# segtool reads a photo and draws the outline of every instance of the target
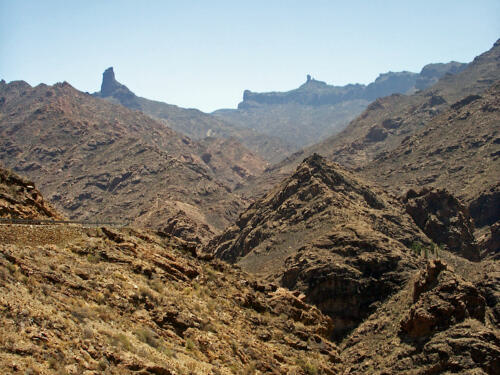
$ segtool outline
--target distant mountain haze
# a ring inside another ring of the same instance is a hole
[[[233,123],[242,129],[249,128],[270,136],[279,137],[296,150],[315,143],[342,130],[375,99],[397,93],[408,94],[424,89],[434,84],[442,77],[447,74],[455,74],[466,68],[467,64],[455,62],[444,63],[426,65],[420,73],[404,72],[390,72],[382,74],[373,82],[367,85],[359,84],[350,84],[343,86],[334,86],[315,79],[308,75],[306,82],[296,89],[285,92],[278,92],[256,93],[246,89],[243,94],[243,100],[235,110],[226,109],[213,112],[218,117]]]
[[[292,150],[287,144],[277,137],[268,136],[250,129],[239,129],[223,119],[202,112],[196,109],[187,109],[161,102],[151,100],[137,96],[124,85],[118,82],[115,78],[113,67],[109,67],[104,73],[100,91],[92,95],[126,107],[132,109],[141,111],[145,114],[161,121],[170,128],[186,135],[195,140],[199,140],[208,137],[234,138],[243,144],[250,150],[271,162],[276,162],[282,159],[283,155],[289,154]]]

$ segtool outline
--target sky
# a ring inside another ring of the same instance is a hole
[[[306,73],[329,84],[370,83],[382,72],[407,70],[417,72],[427,63],[452,61],[469,62],[476,56],[489,49],[500,36],[500,0],[431,0],[408,1],[400,0],[300,1],[254,0],[250,1],[186,0],[181,1],[47,0],[0,0],[0,78],[8,81],[23,80],[33,85],[66,81],[79,90],[91,92],[99,91],[103,71],[113,65],[117,80],[140,96],[207,112],[222,108],[235,108],[246,89],[258,92],[292,90],[306,81]]]

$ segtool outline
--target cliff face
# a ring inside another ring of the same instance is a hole
[[[324,82],[313,79],[308,75],[307,81],[297,89],[286,92],[257,93],[245,90],[243,96],[243,101],[238,105],[238,109],[247,109],[258,104],[268,104],[266,105],[293,103],[315,106],[331,104],[358,99],[369,101],[396,93],[407,93],[417,89],[425,89],[435,83],[446,74],[455,74],[465,69],[467,64],[455,62],[425,65],[420,73],[404,72],[390,72],[379,75],[375,81],[367,85],[357,84],[351,84],[344,86],[337,86],[329,85]]]

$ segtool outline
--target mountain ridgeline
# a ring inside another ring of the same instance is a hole
[[[136,95],[124,85],[118,82],[115,78],[114,70],[111,66],[104,72],[100,91],[92,94],[116,104],[120,104],[130,109],[138,110],[162,122],[170,128],[186,135],[195,140],[200,140],[207,137],[234,138],[255,153],[268,160],[274,162],[279,161],[283,154],[287,154],[291,151],[286,143],[279,138],[268,136],[251,129],[240,129],[236,128],[226,121],[212,115],[204,113],[196,109],[188,109],[169,104],[140,97]]]
[[[243,96],[243,101],[238,105],[238,109],[226,109],[213,112],[217,117],[228,121],[243,129],[250,128],[270,136],[279,137],[292,146],[294,150],[319,142],[326,137],[341,131],[375,99],[396,93],[410,94],[418,90],[422,90],[436,83],[441,77],[458,73],[466,68],[467,64],[453,62],[443,64],[430,64],[425,66],[420,73],[405,72],[390,72],[382,74],[373,82],[367,85],[357,84],[349,84],[345,86],[333,86],[307,76],[307,81],[297,89],[285,92],[255,93],[245,89]]]
[[[467,64],[455,62],[439,63],[426,65],[419,74],[406,71],[400,72],[390,72],[379,75],[375,81],[367,85],[359,84],[350,84],[343,86],[328,85],[324,82],[316,80],[308,74],[306,82],[297,89],[286,92],[255,93],[248,90],[244,90],[243,101],[238,105],[238,109],[247,109],[260,104],[280,104],[293,103],[316,106],[332,104],[358,99],[370,101],[396,93],[410,93],[416,90],[423,90],[435,83],[446,74],[455,74],[466,68]]]
[[[369,85],[331,86],[308,77],[305,84],[289,93],[246,94],[240,109],[218,111],[212,115],[140,98],[115,79],[113,69],[105,70],[101,92],[89,96],[66,83],[32,86],[23,81],[0,82],[0,367],[0,374],[126,374],[159,375],[202,374],[353,374],[465,374],[498,375],[500,366],[500,42],[468,64],[429,64],[419,73],[386,73]],[[262,150],[285,156],[259,129],[266,127],[296,148],[320,136],[321,142],[305,148],[271,167],[260,157],[243,146],[249,133]],[[62,218],[129,222],[121,228],[53,221]],[[335,136],[323,137],[340,123],[362,112]],[[20,223],[13,219],[44,219],[43,225]]]

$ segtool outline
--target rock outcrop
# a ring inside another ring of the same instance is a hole
[[[51,219],[54,220],[63,219],[63,216],[58,213],[53,207],[44,200],[39,190],[36,188],[34,183],[21,177],[9,170],[0,167],[0,218],[4,219],[43,220]]]
[[[484,265],[471,262],[446,252],[442,254],[458,268],[453,268],[441,259],[430,260],[424,269],[416,274],[413,282],[378,307],[376,312],[364,321],[341,345],[341,359],[347,373],[352,374],[379,373],[402,374],[431,374],[444,373],[497,374],[500,363],[500,338],[497,321],[491,319],[495,310],[495,303],[498,299],[498,291],[494,292],[495,279],[490,278],[480,282],[475,278],[483,272]],[[498,266],[492,264],[486,268],[497,269],[492,273],[498,273]]]
[[[428,337],[439,331],[446,330],[451,326],[462,322],[467,319],[476,319],[484,324],[486,305],[486,300],[474,285],[465,281],[458,277],[452,272],[448,271],[446,263],[439,260],[435,260],[428,263],[426,270],[421,273],[413,285],[413,304],[408,314],[401,322],[401,334],[414,338]]]
[[[427,88],[446,74],[456,74],[468,64],[452,63],[447,64],[431,64],[423,68],[420,74],[408,72],[390,72],[382,74],[373,82],[367,85],[357,84],[349,84],[345,86],[334,86],[315,79],[308,75],[306,82],[296,89],[285,92],[277,92],[257,93],[246,89],[243,94],[243,101],[238,104],[238,109],[234,110],[226,109],[214,112],[217,117],[236,124],[239,128],[254,129],[267,135],[280,138],[290,145],[290,151],[297,151],[304,147],[309,146],[341,131],[375,99],[389,95],[400,93],[405,94],[415,91],[417,84],[419,89]],[[289,155],[283,154],[282,159]]]
[[[418,262],[410,249],[411,243],[416,242],[430,245],[430,241],[418,228],[397,200],[370,186],[338,165],[329,163],[318,155],[313,155],[305,160],[291,177],[281,183],[265,196],[251,205],[240,217],[236,223],[210,243],[209,250],[217,257],[238,264],[246,270],[255,273],[303,293],[307,302],[314,304],[334,320],[334,336],[339,339],[355,327],[374,309],[376,305],[401,288]]]
[[[480,255],[474,236],[474,226],[467,209],[453,196],[443,189],[434,190],[425,188],[417,192],[413,190],[408,191],[404,199],[407,213],[411,215],[415,222],[429,238],[433,240],[437,245],[446,246],[449,250],[458,254],[472,261],[479,261]]]
[[[288,153],[289,146],[278,138],[269,136],[251,129],[239,129],[221,118],[193,109],[182,108],[174,105],[152,100],[137,96],[127,87],[116,80],[113,67],[104,70],[101,90],[93,95],[134,110],[140,110],[145,114],[163,122],[167,126],[195,140],[201,140],[207,137],[212,137],[228,139],[235,139],[256,154],[269,161],[276,161],[281,160],[282,155]]]

